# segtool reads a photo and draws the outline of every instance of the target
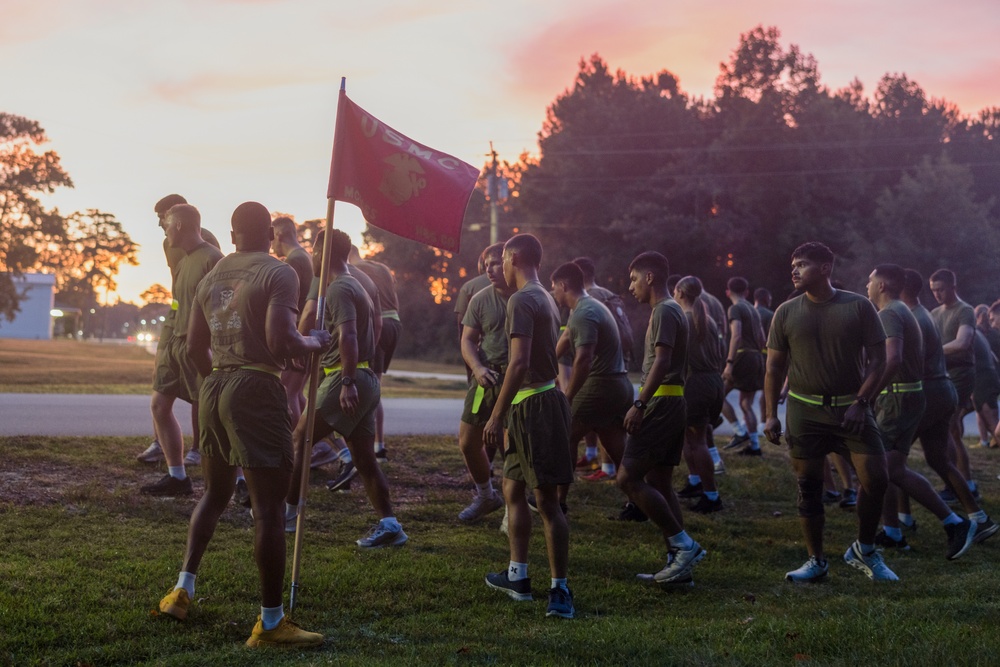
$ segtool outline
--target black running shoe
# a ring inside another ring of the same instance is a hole
[[[621,521],[644,522],[648,520],[648,518],[633,502],[626,502],[621,512],[616,518]]]
[[[678,498],[691,499],[700,497],[703,492],[703,486],[701,482],[694,484],[689,483],[677,493]]]
[[[703,495],[688,509],[694,512],[704,514],[714,513],[723,510],[723,505],[720,497],[713,500],[709,500],[707,496]]]
[[[155,483],[144,486],[140,488],[140,494],[163,497],[188,496],[193,494],[193,490],[191,478],[187,477],[182,480],[167,474]]]
[[[357,470],[354,465],[353,461],[342,462],[337,478],[327,481],[327,486],[329,491],[334,492],[341,490],[349,486],[350,482],[357,474]]]
[[[724,446],[723,450],[729,450],[734,449],[739,446],[749,442],[750,438],[750,433],[745,433],[742,435],[734,434],[729,442]]]

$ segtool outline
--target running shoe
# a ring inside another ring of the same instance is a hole
[[[795,583],[815,583],[824,580],[828,573],[829,566],[827,560],[819,561],[815,556],[811,556],[803,565],[796,569],[786,573],[785,580]]]
[[[364,549],[375,549],[390,546],[401,546],[407,542],[408,537],[403,531],[401,525],[397,530],[393,531],[385,528],[380,521],[374,525],[365,536],[356,541],[357,545]]]
[[[572,593],[569,589],[559,586],[549,590],[546,617],[556,617],[568,619],[574,618],[575,612]]]
[[[247,508],[251,507],[251,501],[247,483],[244,479],[238,479],[234,491],[234,500],[240,505]]]
[[[167,474],[155,483],[140,487],[140,493],[144,495],[163,497],[188,496],[193,494],[193,488],[190,476],[182,480]]]
[[[596,482],[613,481],[617,475],[613,474],[609,474],[602,470],[598,470],[590,474],[583,476],[582,479],[589,482]]]
[[[321,440],[314,445],[312,449],[310,461],[310,468],[314,469],[333,462],[339,458],[339,452],[335,450],[326,440]]]
[[[334,492],[348,489],[351,481],[357,474],[357,470],[352,460],[346,462],[342,462],[338,473],[337,477],[327,482],[327,487],[329,491]]]
[[[388,459],[387,450],[384,446],[382,449],[375,452],[376,462],[380,464],[386,462]]]
[[[737,452],[738,455],[746,457],[762,457],[762,451],[759,447],[755,448],[751,445],[747,445],[742,449]]]
[[[742,435],[734,434],[729,442],[724,446],[723,450],[729,450],[734,449],[750,441],[750,437],[749,433],[745,433]]]
[[[186,589],[182,588],[175,588],[162,599],[159,604],[159,610],[161,614],[167,615],[182,621],[186,619],[191,601]]]
[[[718,462],[714,463],[714,471],[715,475],[721,475],[726,473],[726,469],[724,461],[720,458]]]
[[[673,549],[673,558],[669,558],[666,566],[654,575],[654,580],[658,583],[669,583],[690,576],[692,568],[708,554],[697,542],[693,542],[689,549]]]
[[[986,541],[1000,530],[1000,525],[996,524],[991,518],[987,518],[986,521],[977,524],[975,536],[973,542],[978,544]]]
[[[964,555],[973,544],[977,528],[977,523],[964,518],[961,523],[948,525],[944,526],[947,536],[947,545],[946,558],[949,560],[955,560]]]
[[[200,466],[202,457],[199,450],[191,450],[187,452],[184,458],[184,466]]]
[[[849,509],[855,508],[857,504],[857,494],[855,490],[849,488],[842,491],[842,498],[838,504],[840,508]]]
[[[693,512],[704,514],[714,513],[722,510],[724,508],[720,497],[718,497],[714,500],[710,500],[707,496],[703,495],[699,497],[697,502],[691,505],[689,509]]]
[[[325,638],[320,634],[304,630],[285,616],[276,627],[270,630],[265,630],[259,616],[246,645],[250,647],[262,647],[271,646],[297,648],[308,648],[321,646]]]
[[[595,470],[599,465],[599,461],[598,457],[588,458],[585,453],[575,464],[575,468],[578,470]]]
[[[958,505],[959,501],[957,497],[954,493],[950,488],[946,487],[937,492],[942,501],[951,506]]]
[[[703,492],[703,486],[701,482],[694,484],[688,482],[677,494],[678,498],[688,499],[692,499],[701,497]]]
[[[648,521],[648,517],[632,502],[626,502],[624,505],[622,510],[617,517],[611,517],[621,521],[643,522]]]
[[[504,501],[500,494],[495,491],[487,497],[477,493],[470,505],[463,509],[458,516],[459,520],[468,523],[473,523],[479,521],[487,515],[505,506]]]
[[[880,529],[875,537],[875,545],[882,548],[901,552],[911,550],[907,542],[905,536],[897,540],[887,534],[884,529]]]
[[[154,439],[150,445],[143,452],[136,456],[137,461],[145,463],[156,463],[165,459],[160,443]]]
[[[841,493],[834,491],[824,490],[822,498],[822,502],[825,504],[830,504],[839,503],[842,498]]]
[[[500,572],[486,574],[485,582],[489,588],[503,592],[516,601],[533,601],[531,589],[530,578],[526,578],[515,581],[511,581],[506,570]]]
[[[879,551],[875,550],[868,554],[863,554],[856,540],[845,553],[844,560],[847,564],[862,571],[873,581],[899,581],[898,576],[885,564]]]

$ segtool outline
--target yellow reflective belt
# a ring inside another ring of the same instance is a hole
[[[670,384],[668,385],[660,385],[652,396],[655,397],[662,397],[669,396],[680,397],[684,395],[684,389],[683,385],[676,385]],[[642,389],[640,385],[640,393]]]
[[[474,398],[471,411],[473,415],[478,414],[484,398],[485,390],[483,386],[477,384],[476,389],[474,394]]]
[[[175,299],[174,298],[171,302],[171,310],[175,311],[179,309],[179,302]]]
[[[385,318],[397,320],[395,321],[401,321],[397,310],[385,310],[381,312],[381,316],[384,320]]]
[[[891,383],[884,389],[880,392],[881,394],[919,392],[923,390],[923,385],[922,381],[915,381],[917,382],[905,383]]]
[[[828,404],[832,407],[841,407],[849,405],[856,400],[856,395],[845,395],[824,397],[823,395],[800,394],[790,391],[787,395],[801,402],[812,405],[823,406]],[[829,404],[823,399],[829,398]]]
[[[555,388],[555,382],[554,380],[539,387],[522,389],[517,392],[512,402],[512,405],[516,405],[531,396],[543,393]]]
[[[338,372],[342,370],[342,364],[336,364],[335,366],[323,369],[325,375],[329,375],[333,373]],[[365,361],[356,364],[356,368],[369,368],[369,362]]]

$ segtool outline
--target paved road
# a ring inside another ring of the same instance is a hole
[[[134,436],[151,435],[152,430],[148,396],[134,395],[18,394],[0,394],[0,436],[23,435],[66,436]],[[387,435],[456,435],[463,403],[462,399],[420,398],[384,398]],[[190,412],[189,405],[178,400],[173,408],[186,435],[191,435]],[[974,415],[969,415],[965,422],[966,434],[978,433]],[[726,423],[715,432],[720,436],[732,435],[730,427]],[[783,405],[778,416],[784,421]]]

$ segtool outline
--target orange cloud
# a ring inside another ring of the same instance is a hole
[[[330,72],[315,70],[303,70],[292,74],[284,73],[243,73],[209,72],[174,81],[162,81],[151,85],[149,91],[157,100],[185,106],[208,109],[230,107],[238,103],[233,97],[270,91],[280,95],[280,90],[302,85],[327,84],[333,79]]]

